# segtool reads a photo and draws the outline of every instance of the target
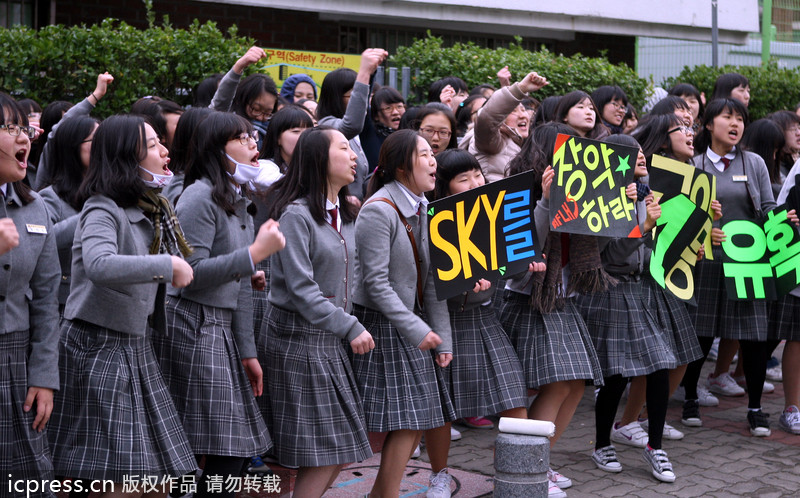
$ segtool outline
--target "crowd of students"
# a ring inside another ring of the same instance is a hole
[[[768,436],[772,429],[760,403],[772,351],[785,339],[783,376],[786,407],[778,423],[783,430],[800,435],[799,290],[774,302],[728,300],[721,273],[722,225],[732,220],[757,220],[780,202],[789,204],[789,219],[797,223],[800,116],[784,109],[751,124],[748,118],[749,82],[739,74],[722,75],[709,101],[690,84],[676,85],[640,115],[617,85],[538,100],[535,96],[549,81],[533,71],[512,84],[509,67],[498,72],[499,90],[487,84],[471,89],[455,75],[432,84],[426,105],[409,107],[397,90],[372,84],[372,75],[388,54],[382,49],[366,49],[358,71],[340,69],[327,74],[320,89],[308,75],[291,75],[279,90],[266,74],[241,75],[266,54],[254,46],[225,73],[201,83],[190,110],[158,97],[143,97],[126,113],[100,121],[90,116],[95,104],[113,93],[113,75],[100,74],[95,89],[80,103],[53,102],[44,107],[0,93],[0,242],[2,329],[0,333],[0,470],[11,479],[124,482],[131,475],[179,478],[203,468],[196,496],[232,496],[234,492],[210,485],[213,479],[264,468],[264,457],[297,469],[295,496],[323,496],[344,465],[372,456],[368,432],[385,433],[380,466],[370,497],[398,496],[405,465],[424,442],[432,467],[428,497],[450,497],[448,454],[456,420],[475,428],[493,428],[492,415],[554,421],[553,446],[567,429],[589,383],[596,385],[596,443],[591,458],[602,471],[623,471],[612,442],[641,447],[648,470],[661,482],[677,479],[662,442],[685,435],[665,422],[668,398],[680,389],[685,427],[702,426],[700,407],[719,403],[714,394],[748,396],[747,423],[753,436]],[[546,261],[496,283],[480,279],[471,291],[441,302],[436,297],[428,245],[427,203],[525,171],[534,171],[535,223]],[[639,148],[633,183],[626,189],[643,236],[629,239],[561,233],[548,230],[554,143],[560,133]],[[648,271],[653,229],[662,211],[648,184],[648,164],[655,154],[693,165],[718,179],[712,235],[714,259],[697,262],[697,306],[689,306],[659,286]],[[716,369],[704,386],[698,377],[715,337],[721,338]],[[549,496],[563,496],[573,480],[550,468]],[[618,404],[630,383],[623,419],[615,423]],[[741,379],[728,372],[738,349]],[[162,496],[172,490],[164,483],[145,495]],[[0,496],[16,494],[3,486]]]

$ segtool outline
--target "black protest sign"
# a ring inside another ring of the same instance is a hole
[[[728,299],[743,300],[774,299],[786,294],[800,284],[800,234],[795,227],[787,218],[788,207],[782,205],[770,212],[759,222],[744,220],[736,220],[726,223],[722,228],[726,238],[721,244],[724,252],[723,266]]]
[[[697,254],[704,242],[709,242],[705,247],[710,247],[710,234],[712,226],[711,202],[716,197],[716,178],[690,165],[660,156],[653,156],[649,169],[649,184],[655,198],[659,199],[661,214],[654,231],[654,244],[650,262],[650,274],[656,282],[681,300],[693,303],[695,286],[693,272],[697,259]]]
[[[554,148],[553,165],[555,175],[550,194],[550,227],[553,231],[613,237],[640,237],[641,233],[634,214],[635,203],[626,197],[626,186],[633,182],[633,175],[638,153],[637,148],[559,134]]]
[[[534,223],[534,201],[532,193],[534,175],[532,171],[514,176],[430,203],[428,207],[429,233],[429,247],[437,297],[441,300],[472,290],[479,279],[495,280],[503,275],[518,273],[525,270],[532,261],[541,259]]]

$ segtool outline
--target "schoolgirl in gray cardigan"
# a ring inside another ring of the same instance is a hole
[[[352,306],[356,207],[347,200],[347,187],[355,177],[356,155],[343,134],[332,128],[322,127],[305,131],[300,137],[286,173],[266,195],[275,202],[268,215],[279,219],[287,241],[285,249],[272,257],[269,302],[258,346],[259,358],[266,373],[269,409],[265,412],[275,445],[274,453],[280,463],[300,467],[294,489],[296,496],[320,497],[345,464],[364,460],[371,455],[360,395],[344,344],[356,355],[368,353],[375,346],[372,336],[350,312]]]

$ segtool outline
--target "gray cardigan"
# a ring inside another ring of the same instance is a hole
[[[286,207],[280,218],[280,227],[286,239],[286,247],[271,258],[270,290],[269,301],[274,305],[299,313],[315,327],[331,332],[337,336],[350,342],[366,329],[355,317],[349,314],[352,307],[353,275],[355,263],[355,223],[342,223],[340,235],[329,223],[318,224],[312,217],[304,198]]]
[[[49,152],[51,141],[55,135],[57,130],[61,123],[70,118],[80,116],[88,116],[94,108],[94,105],[90,103],[88,96],[85,99],[67,110],[59,122],[54,125],[48,136],[48,140],[42,152],[37,169],[35,184],[34,186],[35,190],[42,190],[49,182],[50,171],[56,166],[50,164]]]
[[[357,156],[356,163],[356,173],[354,182],[348,186],[350,194],[363,200],[366,180],[369,170],[369,163],[361,145],[359,136],[364,126],[370,90],[370,86],[359,82],[355,82],[343,119],[332,116],[327,116],[319,120],[319,126],[330,126],[340,131],[349,141],[351,147]]]
[[[252,292],[250,278],[254,271],[248,247],[254,240],[253,218],[247,213],[248,200],[237,193],[234,203],[236,214],[231,217],[211,199],[212,187],[209,179],[203,178],[186,187],[177,203],[176,212],[186,239],[195,251],[186,259],[194,269],[194,279],[190,285],[182,289],[169,288],[168,293],[204,305],[233,310],[232,330],[242,358],[256,357],[253,329],[253,315]]]
[[[390,182],[373,195],[371,199],[383,197],[392,200],[412,227],[418,248],[424,293],[424,306],[429,325],[414,313],[415,300],[417,292],[417,275],[413,252],[406,230],[394,209],[383,201],[368,202],[362,207],[356,223],[356,249],[357,253],[354,302],[382,313],[409,343],[418,346],[432,329],[444,341],[435,349],[439,353],[453,353],[451,329],[446,301],[437,301],[428,248],[427,214],[423,212],[419,217],[396,182]]]
[[[37,194],[32,193],[34,200],[24,206],[12,186],[8,183],[5,204],[0,204],[0,218],[8,217],[13,220],[19,234],[19,246],[0,256],[0,315],[3,319],[0,325],[0,334],[24,331],[30,331],[30,342],[27,367],[27,377],[28,387],[59,388],[58,356],[59,322],[58,304],[56,294],[60,274],[54,235],[44,203]]]
[[[155,300],[158,284],[172,281],[172,261],[168,254],[150,255],[149,248],[154,236],[153,225],[138,206],[123,208],[106,196],[96,195],[87,200],[79,216],[79,221],[75,233],[72,254],[72,284],[64,314],[65,319],[78,319],[123,333],[145,337],[147,329],[147,318],[155,311]]]
[[[61,266],[61,276],[58,294],[58,301],[60,305],[64,305],[70,292],[71,274],[72,248],[75,230],[79,219],[78,212],[64,200],[57,195],[52,186],[50,186],[39,192],[47,207],[55,236],[59,259]]]

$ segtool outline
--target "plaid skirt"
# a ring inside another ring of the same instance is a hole
[[[678,365],[684,365],[699,359],[703,356],[686,304],[660,286],[649,275],[642,278],[644,294],[648,309],[653,310],[659,325],[666,333],[665,337],[676,359]]]
[[[255,265],[256,271],[264,271],[266,280],[266,288],[262,291],[252,289],[253,299],[253,319],[255,343],[258,344],[260,335],[262,331],[262,323],[267,313],[268,301],[268,297],[270,285],[270,258],[266,258],[259,263]]]
[[[148,339],[121,333],[79,320],[63,320],[60,347],[61,390],[56,393],[53,414],[48,431],[52,448],[56,475],[83,479],[108,479],[121,483],[125,476],[179,476],[195,471],[197,464]]]
[[[29,480],[33,479],[37,480],[52,479],[54,474],[46,432],[38,432],[32,428],[36,413],[36,406],[26,414],[23,409],[28,389],[28,376],[27,369],[30,332],[26,330],[0,335],[0,483],[4,484],[0,490],[0,496],[9,496],[7,483],[8,475],[12,474],[11,480],[25,479]],[[49,493],[35,496],[54,496]]]
[[[154,348],[194,454],[245,457],[264,454],[271,445],[268,431],[260,413],[231,331],[232,314],[230,310],[204,305],[186,299],[167,297],[167,335],[156,334],[153,338]]]
[[[768,337],[769,340],[779,340],[800,341],[800,298],[790,294],[787,294],[776,301],[770,304],[769,314]]]
[[[506,283],[506,279],[499,279],[496,283],[492,283],[492,287],[495,291],[492,297],[492,307],[498,319],[500,318],[502,312],[504,291]]]
[[[357,384],[341,339],[330,332],[314,327],[298,313],[271,305],[266,316],[264,333],[258,345],[259,358],[264,368],[266,380],[265,395],[270,406],[267,423],[274,441],[274,454],[281,463],[304,467],[314,467],[359,462],[372,456]]]
[[[647,307],[643,293],[642,281],[622,281],[605,292],[577,296],[576,303],[593,341],[604,376],[621,375],[625,377],[641,376],[663,369],[671,369],[677,366],[676,359],[665,337],[666,333],[660,328],[655,317]]]
[[[356,355],[348,350],[362,401],[368,430],[374,432],[386,432],[404,429],[413,430],[425,430],[439,427],[457,418],[448,392],[443,370],[435,364],[433,351],[423,351],[406,341],[384,315],[375,310],[355,304],[353,314],[373,336],[375,347],[371,352],[364,355]]]
[[[721,258],[715,251],[715,260],[709,260],[705,259],[698,262],[696,268],[695,288],[696,308],[690,307],[689,313],[695,327],[697,335],[703,337],[720,337],[728,339],[762,341],[767,340],[768,317],[766,301],[762,300],[753,301],[733,300],[728,300],[724,280]]]
[[[542,315],[531,306],[527,295],[506,289],[501,315],[501,324],[510,337],[523,367],[527,387],[534,389],[556,382],[563,381],[589,379],[596,385],[603,385],[603,375],[597,355],[585,324],[571,299],[566,299],[564,309]]]
[[[509,409],[525,406],[526,391],[522,367],[514,349],[498,320],[492,305],[468,309],[462,312],[450,311],[450,320],[453,338],[453,360],[445,370],[445,377],[456,414],[459,418],[468,417],[477,417],[496,414]]]

